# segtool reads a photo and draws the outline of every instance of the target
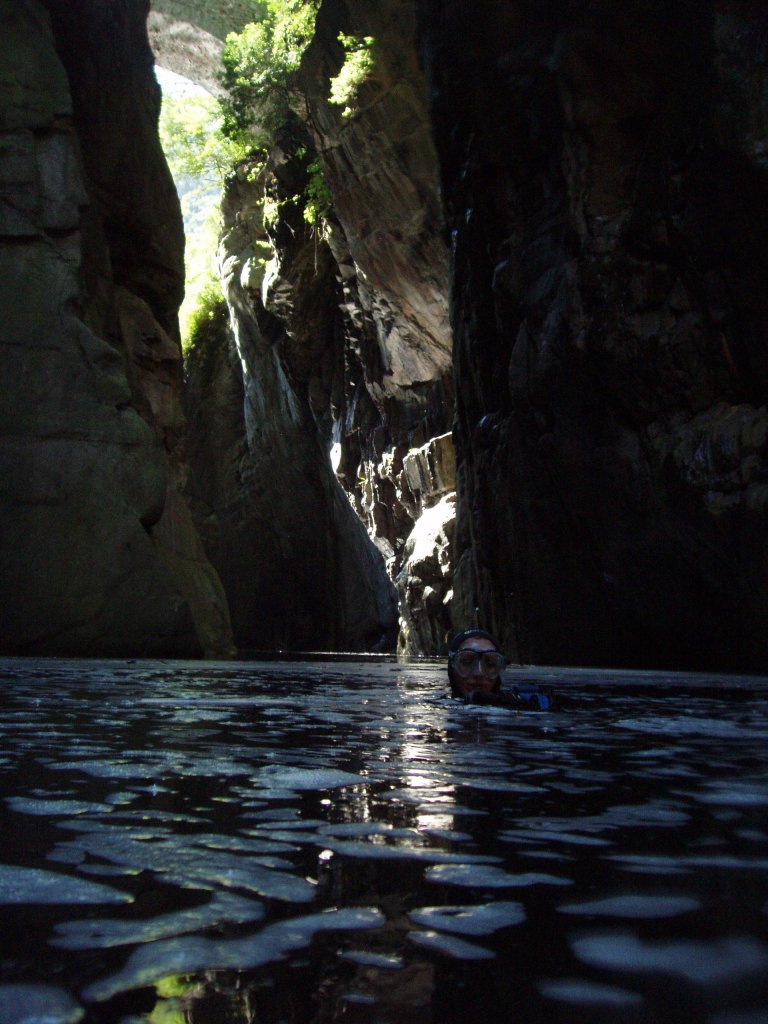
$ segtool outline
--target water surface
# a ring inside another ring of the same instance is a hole
[[[563,670],[512,670],[510,678],[552,684],[563,697],[561,710],[544,713],[466,707],[443,697],[443,668],[388,662],[102,662],[0,660],[0,895],[0,1024],[20,1021],[226,1024],[304,1022],[624,1022],[767,1024],[768,1009],[768,679]]]

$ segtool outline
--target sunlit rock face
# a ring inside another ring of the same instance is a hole
[[[217,0],[216,4],[207,0],[150,0],[147,24],[150,44],[157,64],[189,79],[216,95],[223,92],[219,79],[222,49],[228,33],[240,31],[245,24],[254,19],[257,10],[251,0]]]
[[[205,558],[175,483],[184,477],[176,310],[181,296],[183,239],[178,203],[155,133],[159,98],[146,39],[145,10],[140,4],[37,3],[2,3],[0,196],[2,344],[0,348],[3,388],[0,452],[3,499],[0,508],[0,649],[19,653],[86,654],[222,654],[232,647],[227,611],[218,578]]]
[[[334,358],[344,369],[333,392],[324,391],[341,482],[397,581],[401,600],[401,644],[413,653],[435,653],[444,646],[446,627],[444,607],[429,625],[422,605],[416,617],[424,620],[423,629],[410,629],[411,613],[404,601],[411,589],[402,576],[406,541],[421,513],[434,502],[414,489],[404,468],[408,456],[442,435],[441,449],[451,448],[449,432],[453,413],[451,334],[448,313],[448,258],[425,81],[417,58],[414,12],[411,2],[333,1],[324,3],[318,14],[315,37],[302,62],[301,87],[309,112],[307,119],[333,202],[333,226],[328,241],[333,258],[343,351]],[[373,70],[341,105],[330,101],[330,78],[338,74],[345,60],[338,33],[358,39],[372,38]]]
[[[768,18],[764,3],[705,2],[667,6],[632,2],[483,4],[460,0],[438,6],[417,0],[453,254],[452,270],[457,388],[458,530],[453,615],[459,621],[479,606],[508,649],[527,661],[763,669],[768,665],[768,466],[766,397],[768,381],[768,89]]]
[[[230,595],[236,636],[243,646],[333,646],[393,648],[398,631],[396,597],[400,598],[400,650],[432,654],[443,648],[449,627],[453,503],[441,506],[442,529],[435,532],[435,514],[418,545],[407,543],[421,516],[455,488],[450,424],[453,410],[450,326],[448,322],[448,262],[425,84],[417,58],[412,4],[324,3],[318,15],[316,35],[301,64],[296,121],[284,124],[265,176],[252,183],[247,167],[230,186],[226,204],[221,267],[234,331],[234,348],[220,340],[215,361],[205,362],[213,386],[205,387],[202,354],[188,360],[192,468],[187,490],[205,543]],[[330,102],[330,81],[345,61],[338,33],[375,40],[375,70],[351,97],[349,112]],[[306,188],[306,163],[318,158],[334,205],[326,226],[308,227],[294,198]],[[259,213],[266,187],[275,214],[265,226]],[[244,400],[245,416],[238,426],[237,404]]]
[[[210,334],[187,360],[191,474],[186,490],[207,549],[230,597],[235,634],[240,648],[379,650],[393,648],[397,629],[396,597],[382,560],[333,473],[322,419],[328,408],[316,398],[321,387],[333,388],[336,293],[328,250],[315,253],[315,242],[283,248],[266,281],[260,261],[267,239],[262,219],[264,180],[253,180],[245,166],[229,183],[222,209],[221,276],[229,310],[229,324]],[[279,228],[293,240],[305,235],[300,215],[291,227],[284,220]],[[271,309],[280,308],[281,320]]]

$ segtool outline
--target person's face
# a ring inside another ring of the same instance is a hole
[[[459,659],[455,658],[453,662],[454,677],[456,686],[463,697],[474,691],[489,693],[495,689],[499,682],[500,672],[496,671],[491,673],[485,668],[481,657],[474,657],[471,667],[463,668],[460,664]],[[457,653],[464,651],[470,651],[478,654],[489,651],[498,651],[494,643],[486,638],[480,637],[470,637],[462,643]]]

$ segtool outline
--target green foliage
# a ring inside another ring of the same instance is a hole
[[[307,166],[307,185],[305,191],[305,201],[303,213],[304,220],[315,229],[323,220],[327,219],[332,209],[332,197],[324,178],[321,162],[317,158]]]
[[[374,67],[374,59],[373,52],[374,38],[369,36],[362,37],[350,36],[340,33],[338,37],[345,50],[345,60],[337,76],[330,79],[331,87],[329,101],[333,104],[344,106],[341,116],[348,118],[354,111],[354,106],[360,86],[371,77]]]
[[[247,153],[243,147],[222,133],[223,115],[221,103],[208,93],[201,92],[193,95],[163,95],[159,126],[161,142],[170,167],[175,179],[184,176],[194,177],[219,186],[234,164],[243,159]]]
[[[161,142],[180,197],[186,236],[185,259],[185,297],[179,312],[179,323],[183,347],[187,348],[201,295],[215,286],[214,258],[218,242],[221,192],[224,178],[244,154],[242,147],[223,136],[221,104],[206,92],[181,95],[163,94],[159,126]]]
[[[212,338],[225,330],[228,320],[228,308],[218,280],[211,278],[199,292],[196,305],[189,318],[189,331],[184,351],[187,355],[194,353],[197,358],[202,358],[207,344]]]
[[[291,108],[291,80],[299,65],[303,53],[313,36],[315,19],[320,0],[262,0],[260,7],[261,19],[245,26],[242,32],[228,34],[222,56],[223,68],[221,79],[228,95],[224,102],[224,132],[230,138],[250,147],[269,148],[274,132],[285,120]]]

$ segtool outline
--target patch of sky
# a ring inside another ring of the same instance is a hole
[[[380,911],[370,908],[347,908],[281,921],[266,927],[256,934],[237,939],[211,939],[197,936],[179,937],[142,946],[132,953],[123,969],[116,974],[91,984],[82,994],[87,1001],[107,1000],[124,991],[150,985],[164,977],[210,970],[247,970],[282,960],[292,951],[307,947],[318,932],[364,930],[383,926],[386,920]]]

